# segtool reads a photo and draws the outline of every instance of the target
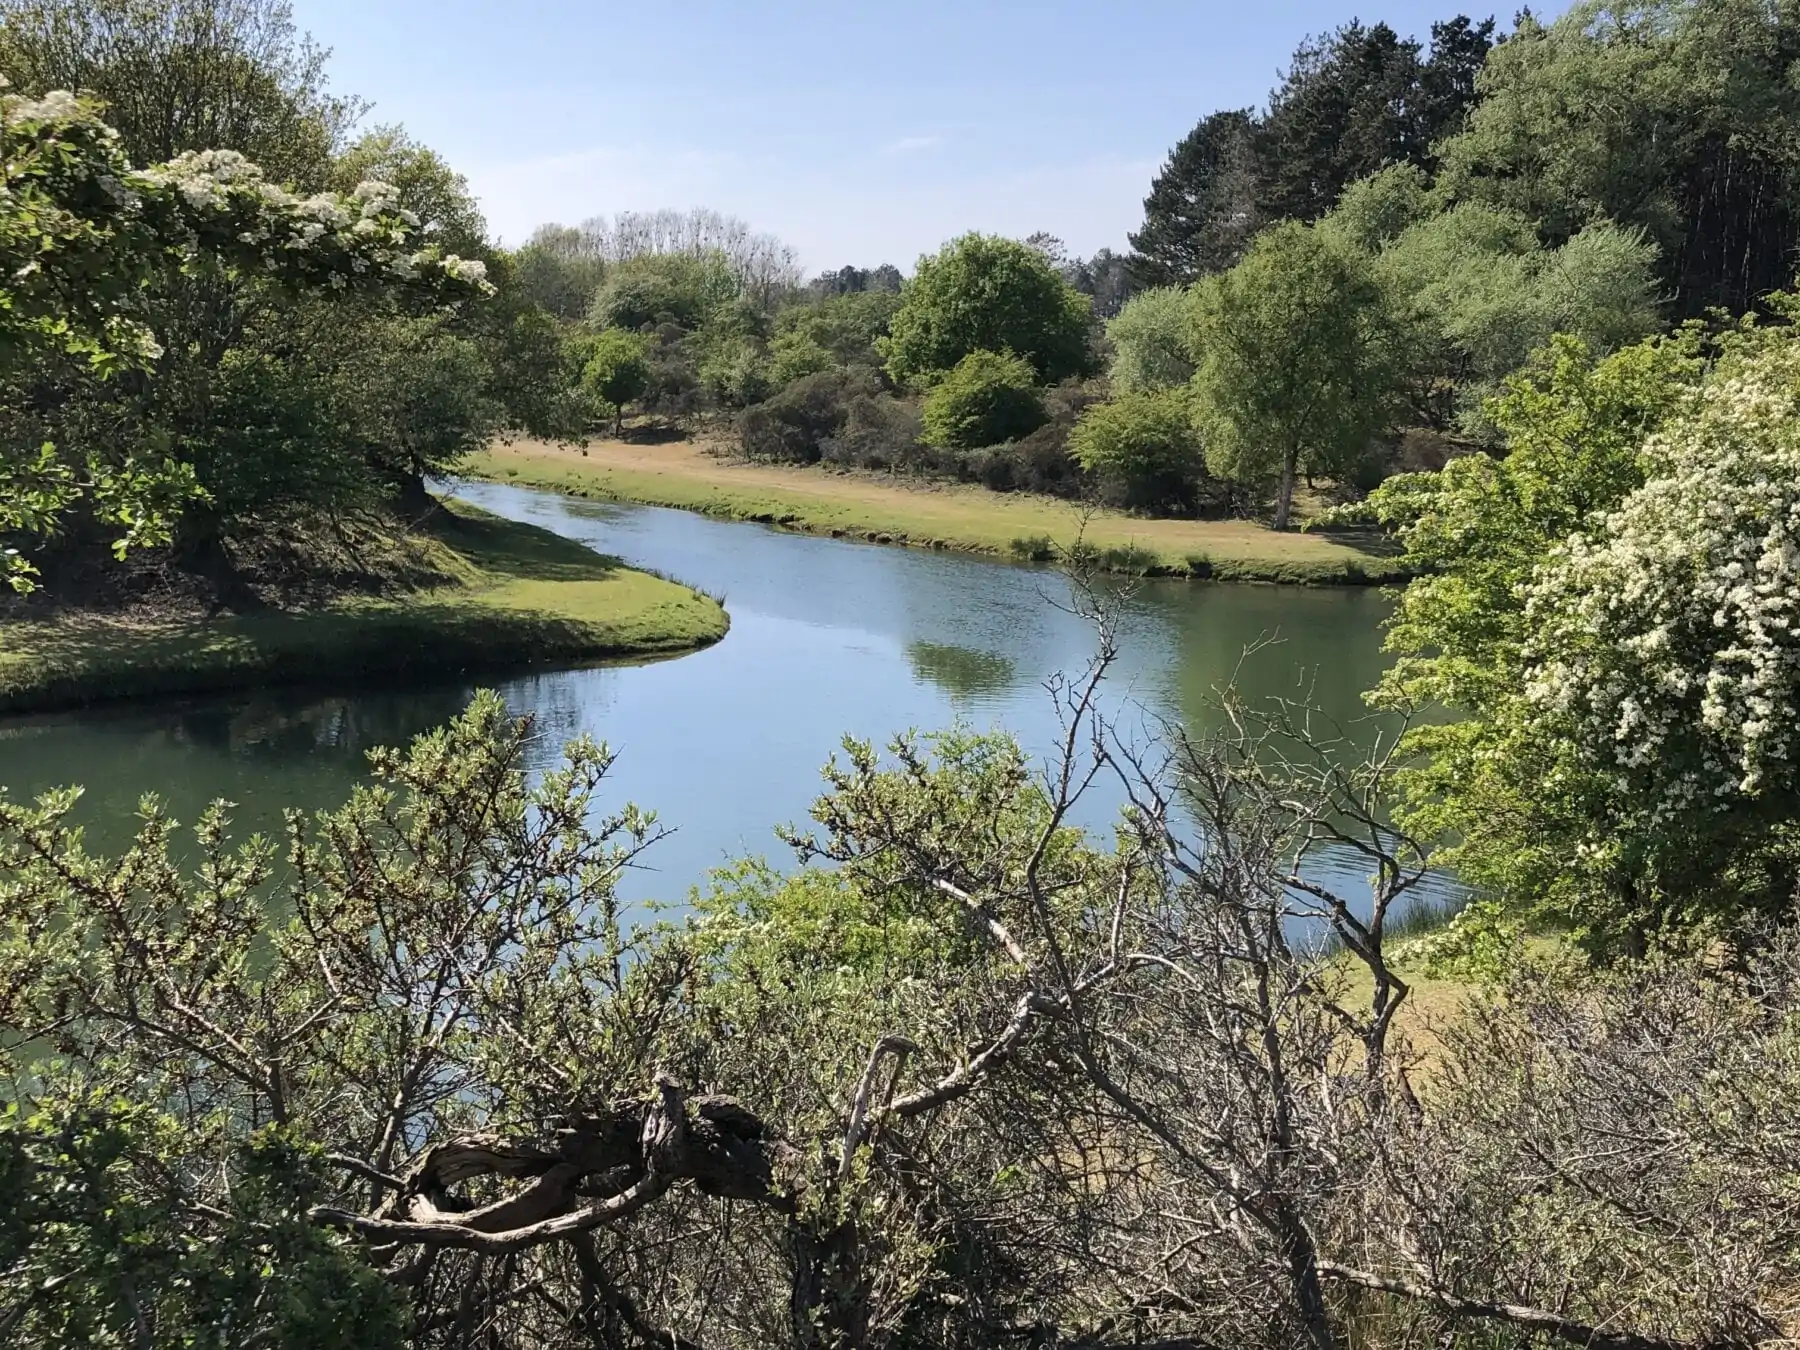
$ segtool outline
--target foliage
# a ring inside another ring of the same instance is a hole
[[[586,317],[608,269],[605,261],[590,249],[580,230],[548,224],[536,230],[512,258],[521,291],[537,307],[561,320],[576,320]]]
[[[295,29],[288,0],[4,0],[0,7],[0,73],[17,93],[40,98],[56,90],[77,90],[103,105],[107,122],[117,130],[124,157],[137,167],[170,161],[190,151],[233,150],[262,167],[271,181],[308,194],[333,186],[333,158],[366,105],[328,92],[324,52]],[[340,186],[345,191],[381,174],[367,173]]]
[[[380,126],[362,135],[332,162],[331,186],[342,192],[353,191],[357,183],[376,180],[390,185],[400,206],[417,217],[417,241],[467,256],[480,256],[486,249],[487,225],[463,175],[454,171],[437,153],[410,137],[401,126]]]
[[[1338,475],[1350,471],[1391,423],[1400,372],[1397,334],[1369,260],[1323,229],[1289,222],[1263,232],[1237,268],[1203,282],[1196,290],[1193,345],[1201,360],[1193,385],[1209,470],[1243,484],[1278,479],[1275,528],[1287,528],[1297,475],[1303,470]]]
[[[1795,17],[1788,9],[1727,0],[1661,0],[1628,9],[1589,0],[1547,25],[1526,17],[1510,39],[1495,49],[1480,76],[1481,97],[1464,131],[1443,144],[1443,187],[1455,198],[1487,202],[1519,212],[1553,245],[1602,219],[1645,231],[1660,251],[1662,281],[1680,314],[1695,315],[1714,305],[1741,312],[1792,279],[1790,248],[1800,181],[1791,130],[1800,114],[1800,94],[1787,77],[1796,41]]]
[[[1236,264],[1260,223],[1256,207],[1255,119],[1250,109],[1209,113],[1171,151],[1144,201],[1145,223],[1130,237],[1132,270],[1141,283],[1154,286],[1179,286]]]
[[[101,376],[148,365],[164,354],[136,308],[144,287],[169,270],[227,267],[288,286],[367,291],[401,284],[430,286],[451,294],[475,294],[487,287],[481,263],[408,248],[411,219],[384,184],[365,183],[347,199],[324,194],[302,200],[268,183],[257,168],[230,151],[193,153],[158,168],[136,171],[124,161],[116,137],[89,106],[63,93],[37,102],[8,94],[0,105],[7,164],[8,209],[0,213],[0,259],[9,280],[1,291],[0,370],[18,376],[36,359],[73,354]],[[30,535],[51,534],[77,501],[116,531],[116,550],[167,540],[185,505],[204,492],[190,467],[153,445],[142,455],[105,446],[64,455],[47,442],[36,454],[12,452],[0,468],[0,531]],[[27,575],[15,561],[15,585]]]
[[[716,311],[736,299],[741,292],[725,254],[714,252],[696,255],[651,253],[634,256],[611,266],[591,303],[588,317],[595,326],[641,330],[667,321],[689,330],[697,328]]]
[[[788,306],[776,314],[771,352],[774,382],[782,385],[792,378],[834,366],[879,366],[882,362],[878,347],[900,302],[897,292],[882,290],[861,290],[826,296],[812,302]]]
[[[1192,510],[1198,478],[1204,474],[1203,457],[1186,388],[1123,393],[1110,402],[1096,404],[1084,410],[1071,435],[1071,448],[1082,466],[1099,479],[1112,502],[1132,508]]]
[[[1184,285],[1236,265],[1261,227],[1284,219],[1315,220],[1329,212],[1352,183],[1398,165],[1432,169],[1437,139],[1458,130],[1476,99],[1476,78],[1493,43],[1494,23],[1460,17],[1432,24],[1430,51],[1379,23],[1371,27],[1357,21],[1301,44],[1261,118],[1248,109],[1210,113],[1172,150],[1144,202],[1145,224],[1131,236],[1133,273],[1145,285]]]
[[[0,1292],[56,1345],[104,1325],[225,1345],[250,1327],[274,1345],[383,1343],[404,1313],[407,1343],[433,1347],[642,1343],[884,1350],[1004,1342],[1021,1313],[1051,1350],[1167,1342],[1331,1349],[1366,1331],[1374,1292],[1385,1342],[1403,1350],[1472,1335],[1546,1334],[1563,1343],[1699,1347],[1778,1324],[1790,1299],[1796,949],[1774,933],[1729,982],[1673,957],[1638,971],[1531,970],[1445,1028],[1425,1102],[1408,1085],[1410,984],[1391,943],[1428,872],[1414,842],[1387,824],[1381,798],[1395,759],[1356,764],[1306,734],[1307,710],[1225,708],[1232,732],[1202,743],[1171,733],[1165,777],[1093,713],[1115,649],[1102,615],[1100,660],[1088,678],[1054,686],[1071,731],[1045,776],[1010,739],[964,731],[844,746],[787,875],[750,862],[721,873],[685,922],[629,930],[613,886],[657,829],[642,812],[598,810],[609,757],[582,740],[549,773],[526,775],[535,733],[484,694],[449,728],[373,758],[375,781],[318,821],[290,817],[287,876],[275,887],[270,845],[227,846],[222,809],[207,814],[186,864],[154,803],[124,859],[89,856],[67,822],[73,793],[0,806],[0,1019],[25,1106],[0,1129],[0,1169],[27,1201],[0,1214],[0,1245],[34,1277]],[[1069,824],[1098,773],[1125,774],[1133,804],[1103,848]],[[1375,874],[1354,903],[1308,864],[1326,837]],[[1330,933],[1342,955],[1323,963],[1301,933]],[[1142,1303],[1148,1279],[1173,1296]]]
[[[1281,87],[1270,95],[1268,115],[1258,130],[1258,210],[1262,220],[1315,220],[1330,210],[1349,183],[1398,162],[1432,167],[1435,142],[1456,129],[1477,100],[1478,76],[1493,45],[1494,23],[1460,17],[1433,24],[1428,55],[1417,40],[1403,39],[1382,22],[1368,27],[1355,21],[1298,48]]]
[[[1185,385],[1195,373],[1188,293],[1177,287],[1157,287],[1135,295],[1106,326],[1106,335],[1115,352],[1109,374],[1115,387],[1128,393]]]
[[[973,353],[1010,351],[1029,363],[1041,384],[1089,372],[1092,361],[1088,343],[1091,312],[1086,301],[1067,284],[1038,249],[1006,239],[970,233],[946,245],[937,255],[921,258],[889,323],[889,334],[882,346],[890,376],[898,383],[932,384]]]
[[[1047,413],[1035,370],[1023,356],[978,349],[966,356],[927,393],[922,410],[924,435],[927,443],[943,449],[972,450],[1009,441],[1025,435],[1044,423]]]
[[[847,429],[857,403],[876,394],[878,386],[869,371],[829,370],[800,378],[783,388],[766,401],[742,414],[739,420],[740,446],[747,457],[799,463],[814,463],[822,457],[828,441]]]
[[[1601,950],[1629,949],[1658,927],[1710,921],[1792,897],[1780,863],[1785,828],[1779,788],[1762,804],[1750,792],[1725,815],[1697,808],[1673,820],[1654,814],[1710,744],[1716,756],[1742,728],[1685,723],[1660,769],[1628,763],[1652,713],[1703,697],[1707,647],[1680,646],[1677,610],[1652,620],[1675,586],[1699,595],[1734,593],[1726,542],[1736,528],[1754,541],[1760,489],[1739,485],[1738,466],[1782,454],[1783,434],[1755,416],[1734,423],[1733,401],[1789,378],[1791,330],[1750,326],[1718,335],[1711,353],[1693,332],[1630,347],[1598,362],[1575,339],[1557,339],[1489,410],[1508,438],[1508,454],[1454,459],[1439,473],[1393,478],[1371,497],[1369,511],[1400,531],[1408,561],[1422,573],[1402,595],[1388,641],[1402,655],[1379,691],[1382,702],[1413,707],[1438,702],[1464,715],[1459,722],[1415,730],[1410,746],[1427,761],[1406,779],[1406,810],[1414,829],[1459,840],[1443,859],[1515,912],[1575,929]],[[1711,641],[1714,616],[1728,633],[1734,610],[1714,606],[1699,625]],[[1593,737],[1608,713],[1620,741],[1602,746]],[[1661,520],[1660,555],[1652,564],[1644,532]],[[1713,495],[1748,491],[1741,516]],[[1605,542],[1630,520],[1633,536],[1614,553]],[[1632,549],[1639,569],[1627,582],[1615,569]],[[1577,635],[1571,616],[1583,607],[1595,630]],[[1668,774],[1653,785],[1632,775],[1647,769]],[[1718,686],[1721,708],[1733,706],[1727,685]],[[1705,537],[1714,553],[1685,552]],[[1657,661],[1690,663],[1686,676]],[[1717,487],[1702,487],[1695,475],[1718,477]],[[1709,392],[1693,403],[1703,373]]]
[[[156,1160],[177,1151],[181,1123],[132,1101],[74,1097],[49,1100],[27,1118],[12,1104],[0,1113],[0,1189],[9,1199],[0,1221],[0,1255],[10,1275],[0,1298],[0,1323],[16,1343],[66,1347],[150,1344],[224,1348],[252,1343],[290,1350],[329,1345],[379,1350],[403,1343],[410,1325],[403,1301],[365,1262],[305,1219],[306,1209],[323,1188],[320,1150],[296,1145],[277,1128],[264,1129],[235,1142],[226,1169],[235,1207],[210,1241],[196,1241],[189,1227],[189,1199],[180,1189],[156,1185]]]
[[[612,409],[615,419],[615,433],[621,429],[625,405],[641,397],[649,388],[651,375],[648,359],[648,344],[641,335],[620,329],[611,329],[601,333],[591,343],[582,374],[583,385],[599,401]]]
[[[1641,234],[1601,222],[1582,230],[1557,249],[1543,248],[1529,222],[1511,213],[1465,203],[1404,229],[1381,250],[1376,270],[1418,345],[1414,381],[1423,386],[1427,407],[1433,391],[1453,397],[1453,415],[1467,433],[1487,431],[1481,408],[1506,376],[1522,367],[1531,353],[1559,333],[1579,338],[1598,356],[1640,340],[1659,328],[1656,249]]]

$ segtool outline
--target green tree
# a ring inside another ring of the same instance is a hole
[[[602,333],[592,342],[591,351],[582,373],[583,386],[613,411],[615,435],[622,434],[622,422],[625,405],[643,396],[649,387],[650,377],[647,341],[636,333],[613,329]]]
[[[118,130],[125,158],[138,167],[167,161],[187,152],[232,149],[259,164],[271,180],[310,193],[330,186],[332,157],[365,105],[327,92],[325,53],[295,28],[288,0],[0,0],[0,72],[19,93],[38,97],[57,89],[78,91],[103,103],[107,122]]]
[[[1527,17],[1494,52],[1480,76],[1481,99],[1464,130],[1442,146],[1442,187],[1454,197],[1508,207],[1528,219],[1553,246],[1602,219],[1645,230],[1661,252],[1663,282],[1680,314],[1695,315],[1714,305],[1741,312],[1792,280],[1791,245],[1800,202],[1800,155],[1791,131],[1800,118],[1800,92],[1788,77],[1800,30],[1793,10],[1738,0],[1663,0],[1626,8],[1588,0],[1548,25]]]
[[[1432,167],[1434,143],[1458,129],[1477,96],[1477,77],[1492,46],[1493,20],[1474,23],[1462,16],[1433,25],[1428,55],[1417,40],[1402,39],[1385,23],[1367,26],[1355,21],[1322,38],[1306,41],[1296,52],[1282,85],[1271,94],[1268,113],[1257,131],[1257,209],[1264,220],[1316,220],[1330,210],[1348,184],[1397,162]]]
[[[1237,263],[1260,224],[1257,203],[1256,119],[1250,109],[1216,112],[1205,117],[1172,149],[1144,202],[1144,224],[1130,236],[1132,276],[1141,284],[1149,286],[1184,285]]]
[[[147,284],[174,271],[249,275],[290,288],[360,292],[417,284],[451,295],[476,295],[487,288],[482,264],[409,247],[409,228],[388,188],[366,183],[348,200],[325,195],[302,200],[267,183],[255,167],[231,152],[205,152],[146,170],[132,169],[91,106],[62,93],[40,100],[0,97],[7,194],[0,216],[0,374],[13,378],[71,356],[85,362],[87,378],[144,369],[165,356],[140,307]],[[167,441],[152,434],[115,443],[99,438],[61,451],[48,441],[29,451],[13,446],[0,461],[0,531],[29,538],[55,533],[78,502],[97,522],[116,528],[115,549],[168,541],[183,510],[205,494],[191,463],[176,457]],[[6,555],[14,585],[28,584],[28,568],[16,553]]]
[[[795,353],[793,361],[806,352],[805,360],[818,360],[812,353],[822,353],[826,364],[841,366],[863,365],[873,367],[883,364],[877,345],[888,333],[891,320],[901,301],[896,291],[865,289],[824,296],[810,303],[790,305],[775,315],[773,349]]]
[[[1106,326],[1106,335],[1115,352],[1109,373],[1114,386],[1122,391],[1138,392],[1187,384],[1195,372],[1192,344],[1191,302],[1186,291],[1176,287],[1157,287],[1134,296]]]
[[[578,228],[549,225],[539,228],[513,256],[513,264],[522,293],[539,308],[561,320],[577,320],[587,316],[606,273],[606,263]]]
[[[1030,363],[1040,383],[1053,383],[1091,371],[1093,361],[1089,343],[1091,313],[1087,300],[1072,289],[1038,250],[1011,240],[970,233],[945,246],[936,256],[920,258],[914,277],[907,283],[881,348],[890,374],[897,383],[931,384],[972,353],[1010,351]]]
[[[1402,230],[1379,254],[1375,270],[1415,340],[1413,379],[1433,420],[1455,420],[1470,434],[1491,435],[1482,410],[1504,377],[1523,367],[1529,355],[1559,333],[1576,336],[1599,356],[1640,340],[1660,327],[1657,250],[1641,233],[1602,222],[1587,227],[1558,248],[1543,247],[1529,221],[1511,212],[1465,202]],[[1448,414],[1430,405],[1433,394],[1451,403]]]
[[[1181,387],[1125,392],[1110,402],[1094,404],[1083,411],[1070,437],[1070,448],[1083,467],[1100,479],[1104,490],[1115,503],[1134,508],[1191,509],[1204,462],[1187,388]]]
[[[413,139],[400,125],[380,126],[362,135],[332,162],[331,186],[340,191],[353,191],[357,184],[366,181],[384,182],[394,188],[399,204],[418,218],[416,229],[419,241],[466,257],[486,254],[488,227],[463,175],[453,170],[435,151]]]
[[[1398,530],[1415,577],[1400,597],[1387,642],[1400,656],[1379,687],[1377,702],[1402,709],[1440,705],[1460,714],[1454,722],[1414,728],[1404,748],[1421,760],[1403,779],[1406,823],[1423,836],[1459,840],[1439,858],[1503,905],[1554,923],[1588,928],[1600,944],[1621,942],[1657,903],[1658,882],[1639,853],[1622,867],[1619,844],[1635,851],[1654,840],[1611,833],[1625,823],[1611,794],[1611,775],[1578,764],[1550,731],[1548,716],[1526,696],[1537,624],[1527,612],[1527,587],[1565,541],[1606,536],[1609,519],[1655,468],[1642,454],[1647,438],[1686,402],[1703,368],[1695,342],[1687,338],[1639,344],[1598,362],[1576,339],[1560,338],[1509,381],[1489,412],[1505,436],[1506,456],[1471,455],[1453,460],[1440,472],[1390,478],[1359,511]],[[1599,853],[1577,846],[1611,836]],[[1676,862],[1684,841],[1663,859]]]
[[[1242,484],[1276,480],[1275,529],[1287,529],[1299,472],[1342,473],[1366,456],[1371,442],[1389,428],[1399,387],[1398,337],[1369,258],[1318,228],[1287,221],[1263,233],[1235,269],[1205,281],[1196,290],[1193,342],[1201,360],[1193,382],[1197,413],[1206,440],[1208,468]]]
[[[922,410],[925,443],[944,449],[969,450],[999,444],[1028,434],[1047,421],[1045,403],[1032,366],[1023,358],[1007,353],[976,351],[965,357],[927,393]]]
[[[714,251],[698,255],[647,253],[610,266],[589,310],[589,318],[596,326],[640,330],[661,323],[672,323],[688,331],[698,328],[718,310],[737,300],[743,292],[725,254]]]

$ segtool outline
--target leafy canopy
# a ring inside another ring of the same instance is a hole
[[[963,358],[926,396],[922,412],[926,443],[943,449],[970,450],[998,444],[1024,436],[1043,424],[1048,416],[1034,370],[1024,358],[1007,353],[976,351]]]
[[[906,285],[882,347],[890,376],[898,383],[933,384],[972,353],[1010,351],[1029,363],[1039,383],[1054,383],[1091,370],[1089,343],[1091,312],[1087,299],[1074,291],[1039,250],[1008,239],[971,233],[946,245],[937,255],[920,259],[915,275]]]

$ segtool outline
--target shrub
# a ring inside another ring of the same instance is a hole
[[[826,371],[797,380],[760,405],[743,412],[738,421],[741,448],[747,457],[803,463],[817,462],[821,458],[825,442],[839,434],[849,422],[851,406],[856,400],[870,398],[878,391],[876,381],[868,371]]]
[[[994,445],[1029,434],[1048,420],[1044,400],[1030,362],[1011,354],[983,350],[968,354],[926,398],[922,412],[926,443],[944,449],[969,450]]]
[[[1034,562],[1047,562],[1055,559],[1056,551],[1053,541],[1046,535],[1016,537],[1009,543],[1009,553],[1018,558]]]
[[[850,400],[840,431],[821,440],[822,459],[832,463],[850,467],[895,471],[915,471],[931,467],[935,456],[922,442],[923,426],[917,405],[885,394],[859,394]],[[862,370],[855,375],[874,384],[874,373]]]
[[[1184,390],[1125,393],[1112,402],[1092,405],[1081,414],[1071,438],[1071,448],[1082,465],[1097,477],[1104,497],[1114,504],[1133,508],[1192,510],[1204,471],[1200,445]]]

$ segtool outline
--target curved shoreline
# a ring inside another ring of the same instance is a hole
[[[396,598],[344,600],[315,611],[230,616],[216,619],[81,615],[0,624],[0,715],[45,712],[137,698],[221,692],[243,688],[469,675],[609,659],[679,654],[703,648],[726,636],[730,620],[720,602],[689,587],[630,568],[538,526],[475,516],[461,508],[457,545],[480,580],[474,585],[437,587]]]
[[[708,457],[689,441],[647,446],[602,441],[582,448],[523,440],[477,453],[458,472],[464,477],[580,497],[670,508],[858,541],[963,552],[1005,559],[1032,560],[1024,545],[1040,541],[1066,548],[1080,539],[1094,548],[1099,569],[1129,574],[1204,580],[1335,586],[1393,585],[1407,576],[1397,561],[1320,535],[1273,532],[1250,522],[1146,519],[1109,511],[1088,511],[1066,500],[959,485],[889,483],[869,474],[835,473],[811,467],[747,464]]]

